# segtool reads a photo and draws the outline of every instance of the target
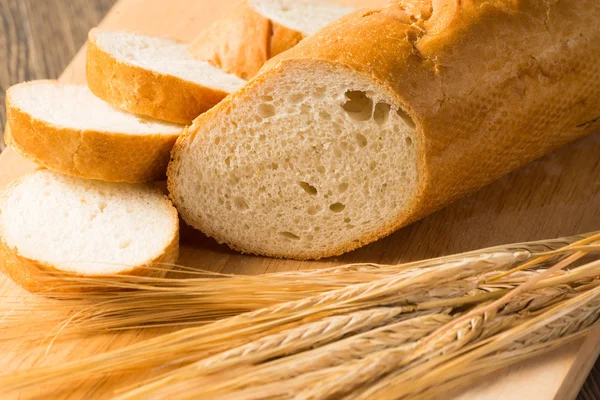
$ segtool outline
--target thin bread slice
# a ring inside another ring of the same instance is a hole
[[[7,103],[8,129],[5,139],[7,144],[26,157],[49,169],[74,176],[108,181],[143,182],[164,178],[171,150],[183,127],[129,114],[112,107],[95,96],[84,86],[59,84],[53,81],[36,81],[12,86],[7,92]]]
[[[177,262],[179,230],[177,212],[166,196],[153,185],[139,184],[111,183],[72,177],[45,170],[38,170],[17,180],[0,193],[0,268],[16,282],[31,291],[41,291],[51,289],[55,283],[52,279],[71,275],[100,276],[123,274],[157,275],[157,271],[147,267],[157,264],[168,265]]]
[[[230,12],[207,29],[192,42],[190,50],[197,59],[206,60],[225,71],[247,79],[255,75],[267,60],[293,47],[306,37],[315,33],[328,24],[352,12],[355,8],[331,2],[318,0],[242,0]]]
[[[286,258],[307,259],[334,256],[370,243],[434,211],[554,149],[600,128],[600,28],[600,2],[589,0],[549,3],[530,0],[515,2],[435,1],[422,10],[407,11],[403,4],[353,14],[334,23],[268,63],[257,77],[196,121],[176,143],[168,173],[168,186],[175,205],[187,223],[239,251]]]
[[[199,115],[211,108],[231,92],[242,86],[246,82],[236,76],[228,74],[208,63],[194,59],[190,53],[188,45],[169,39],[125,32],[94,29],[89,33],[88,39],[86,72],[89,89],[96,95],[107,102],[125,111],[175,123],[188,124]]]

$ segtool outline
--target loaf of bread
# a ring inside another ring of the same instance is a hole
[[[242,86],[245,81],[206,62],[195,60],[190,53],[188,44],[182,43],[169,39],[119,31],[109,31],[93,29],[89,34],[86,58],[86,70],[88,86],[95,95],[114,106],[129,112],[175,123],[188,124],[199,115],[214,106],[228,94]]]
[[[158,121],[123,112],[107,104],[92,94],[85,86],[60,84],[53,81],[36,81],[12,86],[7,92],[7,112],[8,128],[5,134],[6,143],[25,157],[51,170],[84,178],[118,182],[144,182],[164,178],[172,147],[183,130],[183,126]]]
[[[161,275],[160,269],[147,267],[165,265],[164,269],[177,261],[178,255],[179,224],[176,210],[166,196],[158,189],[150,185],[138,184],[110,183],[71,177],[45,170],[40,170],[19,179],[0,193],[0,270],[6,273],[16,282],[31,291],[43,291],[53,288],[60,278],[73,275],[98,276],[121,274]]]
[[[312,35],[328,24],[352,12],[355,8],[321,0],[242,0],[224,17],[208,28],[191,43],[190,50],[197,59],[210,62],[225,71],[246,79],[254,76],[267,60],[293,47],[308,35]]]
[[[600,127],[600,3],[596,0],[545,1],[537,0],[504,1],[499,0],[437,1],[397,2],[383,9],[356,12],[332,24],[268,63],[258,76],[193,123],[175,145],[168,173],[170,194],[182,217],[192,226],[242,252],[300,259],[314,259],[338,255],[369,243],[419,219],[535,159]]]

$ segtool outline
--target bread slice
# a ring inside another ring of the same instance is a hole
[[[42,291],[52,287],[52,274],[63,276],[75,275],[96,276],[119,274],[157,274],[147,267],[159,263],[171,264],[177,262],[179,229],[177,212],[166,196],[152,185],[113,183],[71,177],[46,170],[38,170],[17,180],[0,194],[0,268],[16,282],[31,291]]]
[[[255,75],[267,60],[293,47],[304,38],[315,33],[328,24],[355,10],[351,7],[321,0],[244,0],[239,3],[224,17],[212,25],[192,42],[191,51],[198,60],[207,60],[223,70],[247,79]]]
[[[108,181],[143,182],[164,178],[171,150],[183,127],[129,114],[112,107],[96,97],[85,86],[65,85],[50,81],[36,81],[12,86],[7,92],[7,110],[9,133],[5,136],[6,143],[26,157],[49,169],[74,176]]]
[[[268,63],[257,77],[196,121],[176,143],[168,173],[171,198],[187,223],[240,251],[279,257],[306,259],[338,255],[371,242],[426,215],[558,147],[600,127],[600,48],[600,30],[594,22],[600,20],[600,3],[594,0],[581,0],[548,4],[534,0],[514,2],[461,2],[432,2],[432,10],[410,12],[401,4],[382,9],[357,12],[334,23]]]
[[[107,102],[125,111],[175,123],[188,124],[199,115],[215,105],[231,92],[242,86],[246,82],[236,76],[227,73],[205,62],[194,59],[190,53],[188,45],[165,38],[124,32],[93,29],[88,36],[86,73],[89,88],[96,95]]]

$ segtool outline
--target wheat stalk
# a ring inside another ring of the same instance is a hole
[[[115,373],[142,368],[150,368],[166,364],[175,365],[180,360],[187,363],[248,342],[284,329],[288,329],[311,320],[377,306],[409,304],[406,299],[427,298],[430,289],[448,284],[447,291],[459,296],[473,287],[464,287],[466,278],[483,274],[529,257],[522,253],[492,253],[440,265],[435,268],[418,271],[411,277],[396,276],[367,283],[354,285],[320,294],[306,299],[276,305],[240,315],[196,328],[188,328],[145,341],[125,348],[57,366],[36,368],[25,372],[0,376],[0,386],[17,389],[35,382],[50,382],[54,380],[79,380],[110,373]],[[457,284],[460,292],[455,293]],[[439,288],[433,290],[440,293]]]
[[[286,359],[283,365],[277,360],[271,368],[262,369],[253,368],[247,376],[247,380],[237,374],[235,379],[231,379],[216,388],[222,390],[243,387],[257,382],[262,383],[286,379],[307,371],[306,367],[307,363],[317,370],[325,366],[316,361],[321,359],[315,354],[316,350]],[[562,298],[570,292],[570,287],[546,287],[542,285],[537,286],[542,288],[527,296],[513,298],[512,302],[498,310],[499,315],[514,313],[526,308],[530,311],[545,307]],[[598,262],[590,264],[549,279],[545,285],[552,284],[559,285],[565,282],[580,280],[585,277],[598,275]],[[150,393],[156,388],[166,384],[172,384],[177,381],[184,382],[192,378],[196,379],[203,374],[196,369],[190,369],[170,375],[169,380],[160,382],[132,393]],[[514,274],[509,282],[499,282],[489,286],[483,285],[475,292],[484,292],[505,289],[509,286],[516,287],[526,281],[531,279],[533,275],[539,275],[538,272]],[[211,390],[215,390],[209,381],[202,385],[202,393],[205,397]],[[485,330],[480,329],[479,333],[483,332],[483,336],[488,336],[500,328],[485,326]],[[280,387],[282,393],[288,393],[291,384],[287,381],[284,386]],[[300,381],[300,386],[311,385],[304,375]],[[349,370],[364,371],[364,366],[358,367],[351,365]],[[180,391],[192,394],[196,393],[188,387]],[[316,382],[321,381],[322,375],[316,373],[314,378]],[[326,358],[329,358],[325,350],[330,346],[322,347]],[[341,346],[346,341],[336,343],[331,346]],[[506,325],[510,319],[506,318],[501,323]],[[347,381],[351,382],[357,382],[354,376]],[[346,377],[351,376],[345,371],[341,374]],[[340,358],[336,355],[332,355],[333,360]],[[370,348],[362,343],[359,347]],[[497,324],[501,321],[496,319],[493,324]],[[351,354],[346,348],[344,354]],[[266,393],[261,388],[261,393]],[[224,394],[217,390],[216,393]],[[332,380],[328,376],[327,381]],[[351,341],[352,338],[345,340]]]
[[[527,300],[517,293],[490,312],[488,307],[484,313],[473,316],[469,322],[481,321],[475,328],[461,333],[460,337],[469,338],[457,344],[452,335],[439,337],[435,332],[418,340],[417,352],[412,349],[402,357],[396,353],[396,360],[411,370],[420,365],[424,356],[433,353],[423,350],[425,344],[446,353],[453,353],[492,331],[485,323],[487,316],[519,309],[519,304],[532,308],[544,306],[543,296],[550,302],[556,302],[558,297],[549,294],[550,286],[572,284],[575,289],[595,290],[596,285],[589,279],[598,276],[598,268],[589,265],[563,273],[553,270],[550,277],[545,269],[514,273],[507,279],[488,283],[491,274],[495,275],[518,262],[531,259],[532,253],[528,251],[481,253],[470,257],[454,258],[452,262],[443,262],[434,265],[422,263],[402,268],[402,272],[363,283],[328,291],[308,298],[271,306],[206,325],[161,336],[120,350],[57,366],[38,368],[14,374],[0,376],[0,385],[8,391],[42,383],[69,381],[167,364],[178,366],[202,361],[213,355],[217,360],[220,353],[232,348],[246,345],[251,349],[251,342],[272,336],[310,324],[316,324],[324,319],[385,306],[399,308],[405,313],[449,307],[459,313],[466,307],[500,298],[518,286],[531,281],[527,274],[542,276],[530,285],[531,290],[548,290],[544,295]],[[581,244],[576,242],[571,248],[550,255],[555,257],[582,251]],[[311,374],[322,376],[323,370],[302,372],[296,379],[305,378]],[[340,368],[362,360],[352,360],[334,368]],[[297,346],[295,352],[304,348],[298,342],[286,346]],[[241,357],[232,365],[247,365]],[[275,350],[281,354],[286,348],[282,347]],[[529,266],[540,266],[540,262],[534,262]],[[556,250],[545,248],[545,253]],[[461,318],[457,313],[454,321]],[[371,352],[363,358],[372,357]],[[584,282],[580,287],[576,282]],[[572,290],[570,286],[564,290]]]
[[[337,349],[330,362],[356,357],[357,352],[371,351],[375,348],[389,345],[384,342],[377,342],[368,339],[375,333],[384,330],[390,332],[394,331],[398,341],[409,341],[416,337],[421,337],[450,317],[445,314],[434,313],[430,314],[420,313],[403,314],[403,309],[394,308],[371,309],[352,314],[361,320],[369,318],[370,314],[385,316],[385,323],[381,318],[377,318],[379,323],[368,326],[361,322],[358,327],[350,327],[341,331],[332,331],[331,321],[339,320],[339,316],[326,318],[321,321],[285,331],[209,357],[179,369],[174,373],[168,373],[122,395],[121,399],[143,397],[151,394],[160,396],[158,389],[167,386],[175,386],[192,378],[196,382],[203,377],[207,377],[234,367],[238,368],[253,365],[258,365],[262,362],[297,353],[303,354],[312,347]],[[282,371],[278,365],[270,366],[265,370],[253,368],[252,381],[261,383],[279,379]],[[300,374],[304,370],[320,364],[320,357],[310,352],[314,357],[295,359],[293,367],[285,372],[287,377],[291,374]],[[339,340],[351,333],[359,333],[353,337],[353,346],[349,349],[344,343],[350,339]],[[341,322],[345,325],[350,321],[345,318]],[[208,385],[204,394],[211,390]],[[365,344],[370,347],[361,347],[360,344]],[[378,329],[377,325],[385,325]],[[334,336],[337,341],[332,340]]]
[[[373,372],[384,373],[387,368],[397,368],[400,361],[409,363],[418,356],[419,343],[417,341],[437,328],[444,326],[452,319],[452,315],[440,314],[431,314],[390,325],[358,335],[315,349],[240,371],[236,370],[235,376],[224,376],[219,379],[213,377],[199,382],[198,378],[206,373],[188,367],[168,374],[168,378],[128,393],[120,398],[127,399],[152,394],[162,397],[174,396],[188,398],[203,396],[250,398],[260,395],[270,398],[283,398],[292,391],[302,398],[302,391],[308,387],[318,387],[318,393],[305,393],[307,398],[321,398],[326,395],[336,396],[340,394],[331,388],[350,389],[356,385],[360,385],[365,377],[372,379]],[[474,324],[478,329],[472,329],[470,333],[454,334],[449,337],[447,346],[467,343],[472,340],[491,335],[519,321],[520,316],[513,314],[524,310],[530,311],[547,306],[562,298],[571,291],[568,287],[542,289],[522,299],[515,299],[515,304],[501,312],[507,314],[484,326],[481,322]]]
[[[99,278],[70,277],[56,273],[46,277],[54,283],[53,289],[45,294],[65,301],[59,302],[50,300],[29,304],[5,302],[3,341],[48,338],[56,337],[59,331],[62,338],[128,329],[194,326],[203,325],[221,319],[280,303],[302,299],[320,293],[353,284],[367,282],[398,274],[410,275],[411,271],[474,257],[487,253],[521,253],[549,255],[554,251],[567,251],[563,247],[593,235],[588,234],[565,238],[500,246],[450,256],[398,265],[353,264],[316,270],[277,273],[254,277],[235,276],[177,266],[177,271],[170,273],[171,277],[164,277],[172,266],[154,266],[151,277],[118,275]],[[30,319],[33,312],[38,313],[44,322],[23,332],[17,326]],[[79,289],[77,294],[68,289]],[[66,320],[64,314],[70,314]]]
[[[548,309],[520,325],[491,337],[487,340],[464,349],[459,354],[449,354],[442,358],[425,363],[414,369],[396,373],[364,391],[358,398],[398,399],[411,398],[419,394],[429,396],[440,391],[434,386],[448,381],[454,389],[468,383],[466,372],[473,371],[468,367],[478,365],[484,368],[482,375],[496,370],[496,366],[488,361],[489,356],[503,361],[498,368],[524,358],[539,354],[541,350],[553,347],[558,343],[563,343],[578,337],[600,319],[600,286]]]

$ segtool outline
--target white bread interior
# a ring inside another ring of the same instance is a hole
[[[254,85],[236,94],[236,107],[192,126],[198,130],[177,148],[169,175],[171,194],[186,222],[239,250],[282,257],[303,258],[318,258],[356,246],[356,242],[372,240],[382,226],[394,221],[415,195],[418,180],[415,148],[418,144],[414,124],[383,87],[376,86],[363,76],[340,68],[321,69],[314,75],[315,67],[309,64],[299,64],[275,76],[271,74],[268,84]]]
[[[53,81],[35,81],[12,86],[7,93],[8,128],[5,137],[7,144],[24,156],[51,170],[78,177],[116,182],[144,182],[162,179],[165,175],[172,147],[183,129],[182,125],[168,123],[127,113],[113,107],[96,97],[84,86],[60,84]]]
[[[163,74],[171,75],[209,88],[218,89],[228,93],[233,92],[243,85],[245,81],[232,74],[227,73],[206,62],[196,60],[190,53],[188,44],[182,43],[166,38],[121,31],[109,31],[95,29],[92,36],[95,44],[113,56],[119,61]]]
[[[248,0],[249,5],[257,12],[267,18],[281,25],[302,33],[308,36],[313,34],[328,24],[356,10],[356,8],[349,6],[327,1],[313,0]]]
[[[125,133],[133,135],[163,134],[168,135],[181,133],[182,129],[180,125],[172,124],[143,117],[124,112],[110,105],[93,95],[87,87],[79,85],[60,84],[52,81],[35,81],[14,86],[9,89],[10,106],[22,110],[33,118],[59,127],[117,133]]]
[[[11,255],[2,258],[3,268],[13,277],[25,273],[17,270],[34,261],[38,267],[80,275],[98,275],[126,273],[136,273],[136,269],[157,262],[174,263],[177,259],[178,237],[178,218],[174,207],[162,192],[152,185],[112,183],[71,177],[46,170],[40,170],[20,178],[0,194],[0,237],[4,250]],[[19,259],[23,264],[16,265],[15,259]]]

